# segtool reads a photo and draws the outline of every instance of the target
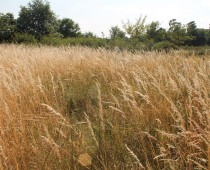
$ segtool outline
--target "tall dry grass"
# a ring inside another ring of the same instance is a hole
[[[0,169],[113,169],[209,169],[208,164],[210,157],[210,152],[209,148],[210,140],[209,132],[210,128],[210,57],[200,58],[195,56],[187,57],[178,52],[168,54],[151,52],[145,53],[113,52],[102,49],[95,50],[87,48],[73,47],[56,48],[52,47],[31,47],[11,45],[0,45]]]

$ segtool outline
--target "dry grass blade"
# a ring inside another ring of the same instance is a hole
[[[62,113],[60,113],[55,110],[50,106],[46,104],[42,103],[41,105],[45,107],[49,113],[55,116],[62,118],[64,120],[66,119],[60,114]]]
[[[135,159],[142,169],[144,169],[144,166],[143,166],[138,158],[130,148],[126,145],[125,146],[126,148],[132,157]]]

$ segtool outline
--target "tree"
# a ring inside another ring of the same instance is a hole
[[[197,26],[195,22],[196,21],[192,21],[188,23],[187,24],[187,34],[192,37],[191,41],[190,39],[188,43],[190,45],[195,45],[196,43],[196,30]]]
[[[208,28],[207,33],[207,43],[210,47],[210,30]]]
[[[162,28],[159,28],[156,33],[157,34],[156,37],[157,38],[156,41],[159,42],[164,41],[168,41],[169,39],[169,37],[167,33],[166,29]]]
[[[111,27],[110,32],[109,30],[111,39],[117,39],[115,38],[124,39],[126,37],[125,32],[124,32],[117,26],[113,26],[115,27]]]
[[[83,37],[90,38],[97,38],[97,36],[93,33],[89,31],[90,32],[85,32],[83,35]]]
[[[194,38],[189,42],[189,45],[197,46],[202,45],[210,44],[210,32],[209,30],[197,28],[195,21],[192,21],[188,23],[187,26],[187,33],[191,36]]]
[[[146,20],[146,16],[144,17],[139,17],[139,19],[137,19],[136,23],[132,24],[128,19],[127,23],[124,23],[123,26],[125,30],[125,31],[130,37],[131,38],[137,39],[141,41],[145,40],[144,39],[144,37],[146,30],[146,26],[145,24]]]
[[[187,30],[184,26],[183,27],[181,23],[176,21],[176,19],[173,19],[169,21],[169,27],[170,27],[168,31],[168,34],[171,42],[175,43],[177,45],[185,45],[187,41],[191,40],[192,38],[193,37],[187,34]]]
[[[195,22],[196,21],[192,21],[188,23],[187,24],[187,32],[189,35],[193,35],[194,37],[196,30],[197,26]]]
[[[195,32],[196,36],[195,34],[195,40],[193,45],[198,46],[206,45],[208,42],[208,30],[202,29],[196,29],[196,34]]]
[[[59,33],[60,33],[65,37],[63,38],[70,37],[77,37],[80,33],[80,29],[79,25],[72,20],[68,18],[66,18],[62,19],[59,23],[59,31],[58,29]]]
[[[158,42],[158,38],[159,40],[158,36],[158,32],[160,24],[157,20],[156,22],[153,22],[147,26],[146,34],[147,38],[156,42]]]
[[[0,42],[5,41],[9,41],[11,40],[14,33],[16,29],[16,20],[14,19],[14,15],[11,13],[5,13],[7,14],[0,13]]]
[[[28,6],[26,7],[22,6],[21,9],[20,13],[19,11],[19,16],[17,20],[17,26],[20,32],[28,33],[29,34],[33,35],[37,38],[40,39],[43,35],[47,35],[51,34],[56,33],[57,29],[57,21],[56,17],[54,13],[51,9],[49,3],[50,2],[44,2],[41,0],[33,0],[32,2],[28,3]]]

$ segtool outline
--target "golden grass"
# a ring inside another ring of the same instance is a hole
[[[150,52],[141,53],[117,52],[107,51],[103,49],[94,50],[89,48],[75,47],[30,47],[19,45],[0,45],[0,146],[0,169],[122,169],[208,169],[210,138],[209,140],[210,122],[210,60],[208,56],[201,58],[195,56],[186,57],[178,51],[169,54]]]

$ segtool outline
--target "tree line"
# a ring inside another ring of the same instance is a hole
[[[162,28],[159,21],[154,21],[149,24],[146,24],[146,17],[140,17],[134,24],[129,21],[122,24],[122,29],[117,26],[110,27],[110,36],[101,38],[96,36],[91,32],[82,33],[78,23],[69,18],[58,19],[58,18],[51,8],[49,2],[41,0],[33,0],[26,5],[28,6],[21,6],[20,9],[19,15],[16,19],[12,13],[5,13],[7,14],[0,13],[0,42],[14,43],[39,43],[55,45],[66,45],[64,44],[95,46],[112,47],[116,47],[130,49],[145,49],[143,50],[176,48],[182,46],[199,46],[210,45],[210,29],[197,28],[195,21],[191,21],[185,25],[175,19],[170,20],[168,29]]]

